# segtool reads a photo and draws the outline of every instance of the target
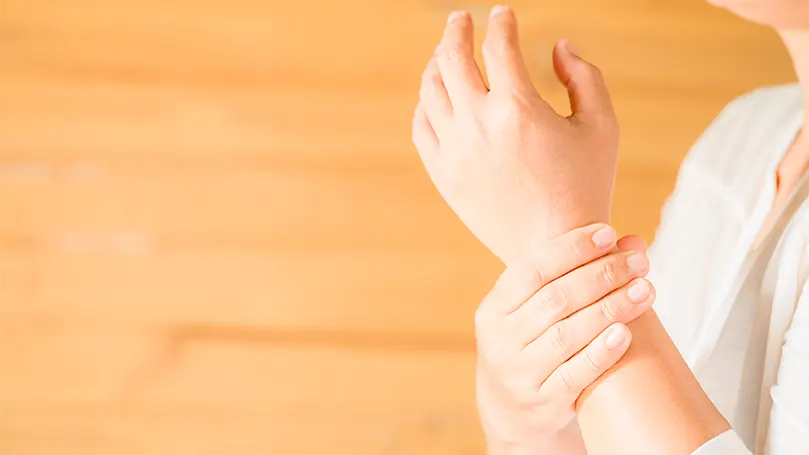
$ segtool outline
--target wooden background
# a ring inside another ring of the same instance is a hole
[[[482,454],[483,448],[474,407],[472,315],[477,303],[500,271],[500,265],[463,228],[432,188],[408,137],[420,73],[440,34],[446,13],[468,7],[481,25],[490,4],[433,0],[300,0],[3,0],[1,8],[2,129],[0,262],[2,410],[0,452],[10,455],[47,454]],[[606,72],[622,122],[624,137],[614,220],[619,229],[651,236],[681,158],[702,129],[728,100],[756,86],[791,80],[791,69],[775,35],[694,0],[513,1],[520,16],[528,59],[542,93],[564,110],[564,93],[552,77],[549,52],[554,41],[565,36]]]

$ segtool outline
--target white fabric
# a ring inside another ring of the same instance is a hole
[[[693,147],[679,171],[676,189],[666,204],[655,242],[650,251],[652,270],[650,278],[657,288],[656,312],[708,395],[734,428],[701,447],[694,455],[809,455],[809,231],[809,199],[795,199],[790,213],[785,213],[781,225],[762,244],[770,247],[754,248],[753,244],[774,203],[776,169],[803,123],[803,89],[797,84],[757,90],[734,101],[726,108]]]

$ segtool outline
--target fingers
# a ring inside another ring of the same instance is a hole
[[[648,271],[649,263],[644,253],[634,251],[614,253],[591,262],[574,270],[544,286],[525,303],[507,317],[513,319],[514,329],[524,335],[526,344],[543,334],[549,327],[624,285],[634,278],[644,276]]]
[[[567,87],[571,105],[572,117],[584,122],[602,122],[607,121],[616,124],[614,110],[609,93],[600,70],[592,64],[580,58],[568,40],[562,40],[554,47],[553,58],[554,69],[559,80]]]
[[[631,334],[628,328],[622,323],[614,323],[581,351],[556,369],[540,387],[540,391],[542,395],[559,399],[564,402],[574,402],[584,389],[600,377],[603,373],[614,365],[626,352],[631,341]]]
[[[418,151],[420,156],[427,166],[435,155],[438,150],[439,144],[438,140],[432,127],[420,102],[415,109],[412,128],[412,140]]]
[[[629,235],[623,237],[618,240],[617,245],[618,249],[622,251],[626,251],[633,250],[642,252],[646,253],[649,247],[646,241],[640,236],[633,235]]]
[[[530,90],[535,91],[531,83],[528,71],[520,49],[517,21],[513,11],[507,7],[500,5],[493,7],[490,16],[487,34],[483,46],[483,56],[490,85],[492,90],[500,90],[515,89],[521,91]]]
[[[445,131],[452,119],[453,110],[450,101],[449,96],[446,89],[437,64],[435,58],[432,58],[428,64],[422,76],[422,82],[419,95],[420,100],[420,104],[425,113],[426,117],[436,132]]]
[[[507,269],[481,304],[481,311],[490,311],[504,315],[514,312],[545,285],[579,267],[607,254],[615,245],[617,237],[615,230],[608,225],[597,223],[573,230],[553,239],[539,247],[533,252]],[[597,300],[592,298],[588,303]]]
[[[616,322],[629,323],[647,311],[652,305],[655,299],[655,292],[653,286],[646,279],[640,278],[631,282],[595,303],[552,325],[548,330],[526,346],[522,352],[522,356],[528,364],[534,365],[537,369],[537,379],[538,383],[545,378],[558,366],[567,361],[594,339],[597,335]]]
[[[474,40],[472,19],[466,11],[455,11],[449,17],[442,40],[436,51],[436,59],[448,94],[453,106],[463,106],[478,96],[484,95],[487,90],[474,56]]]

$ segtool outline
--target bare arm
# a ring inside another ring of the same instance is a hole
[[[688,455],[714,437],[729,429],[729,424],[713,405],[682,358],[654,312],[650,311],[628,325],[633,333],[633,343],[621,361],[584,391],[578,402],[578,418],[588,455],[605,455],[662,454]]]
[[[509,265],[531,246],[579,226],[608,220],[618,145],[618,126],[602,76],[594,66],[578,57],[570,46],[556,46],[553,68],[570,93],[572,115],[564,118],[555,113],[533,87],[520,51],[515,17],[511,11],[502,7],[493,9],[483,50],[488,76],[488,88],[475,61],[471,18],[465,12],[451,15],[442,41],[423,74],[420,102],[414,117],[413,138],[428,172],[444,198],[475,235]],[[688,454],[729,427],[702,390],[652,311],[629,324],[634,340],[625,358],[587,389],[578,400],[579,424],[589,455]],[[557,437],[559,448],[549,448],[546,453],[568,453],[562,446],[574,432],[567,428]]]

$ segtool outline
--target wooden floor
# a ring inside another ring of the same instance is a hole
[[[468,7],[482,25],[488,5],[483,2],[361,0],[331,1],[213,0],[3,0],[0,13],[2,158],[0,165],[1,430],[0,449],[4,455],[128,454],[483,454],[474,405],[472,316],[475,306],[502,268],[466,231],[434,191],[408,138],[420,73],[438,38],[447,12]],[[791,80],[791,69],[774,35],[694,0],[520,1],[511,3],[521,15],[525,50],[542,95],[564,110],[564,92],[553,79],[549,52],[554,41],[565,36],[606,72],[623,126],[623,144],[614,220],[621,231],[652,236],[661,204],[672,187],[678,163],[701,130],[729,99],[754,87]]]

